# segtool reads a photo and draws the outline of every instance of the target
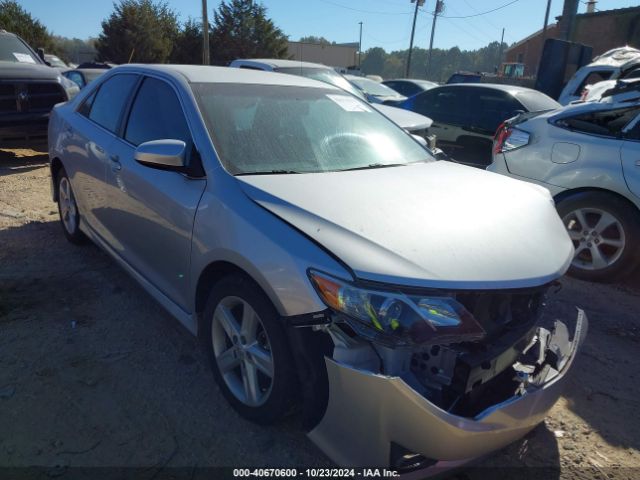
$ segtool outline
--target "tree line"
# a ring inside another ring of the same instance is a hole
[[[202,22],[190,17],[181,22],[177,13],[165,2],[158,0],[120,0],[114,4],[113,13],[102,22],[102,30],[97,38],[83,40],[52,35],[43,24],[22,8],[16,0],[0,0],[0,27],[17,34],[35,48],[41,47],[67,61],[77,62],[80,55],[114,63],[165,63],[202,64]],[[267,15],[267,10],[262,4],[253,0],[223,0],[213,14],[209,27],[211,64],[224,65],[237,58],[287,58],[287,37]],[[431,64],[427,72],[428,54],[426,49],[414,48],[411,77],[444,82],[453,72],[462,70],[492,72],[500,63],[500,42],[493,42],[486,46],[475,50],[462,51],[457,47],[433,50]],[[386,52],[383,48],[375,47],[363,53],[361,68],[363,73],[379,75],[385,78],[404,77],[408,50]],[[305,36],[299,41],[311,43],[336,44],[323,37]]]
[[[427,79],[438,82],[445,82],[451,74],[457,71],[486,72],[493,72],[501,63],[499,42],[492,42],[486,46],[475,50],[461,50],[457,47],[446,49],[435,48],[432,52],[431,65],[428,67],[428,49],[413,48],[410,77]],[[406,76],[406,61],[408,54],[408,50],[393,51],[389,53],[379,47],[374,47],[364,53],[361,65],[362,73],[379,75],[385,78],[398,78]],[[507,44],[503,44],[503,52],[507,48]]]
[[[70,39],[53,36],[40,21],[34,18],[15,0],[0,0],[0,28],[17,34],[35,48],[43,48],[48,52],[56,54],[66,61],[72,61],[74,48],[95,51],[95,60],[118,63],[166,63],[201,64],[203,59],[202,22],[189,18],[181,22],[176,11],[171,9],[166,2],[151,0],[118,0],[110,16],[102,21],[102,30],[97,38],[88,40]],[[253,0],[223,0],[213,12],[212,22],[208,25],[210,40],[211,64],[225,65],[237,57],[259,57],[282,58],[287,56],[287,37],[267,16],[267,10],[262,4]]]

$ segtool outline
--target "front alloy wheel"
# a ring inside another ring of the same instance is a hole
[[[224,396],[239,414],[248,419],[261,424],[273,423],[290,413],[298,397],[297,373],[295,369],[283,321],[268,297],[252,279],[241,273],[236,273],[227,276],[215,283],[209,295],[202,317],[200,339],[209,359],[214,377]]]
[[[248,406],[255,407],[263,404],[268,398],[272,388],[274,372],[270,343],[262,322],[249,303],[238,297],[229,296],[222,299],[216,308],[213,316],[212,335],[213,350],[218,368],[227,386],[238,400]]]

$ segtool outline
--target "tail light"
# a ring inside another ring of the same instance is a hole
[[[494,154],[507,152],[525,146],[529,143],[530,137],[529,133],[523,131],[503,124],[498,129],[494,138],[493,151]]]

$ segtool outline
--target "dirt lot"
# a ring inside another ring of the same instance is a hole
[[[159,478],[173,467],[238,466],[331,466],[330,462],[301,432],[294,418],[277,427],[258,427],[238,417],[222,399],[194,339],[102,252],[92,245],[75,247],[65,241],[50,194],[46,156],[23,150],[0,151],[0,467],[43,466],[42,475],[66,478],[76,470],[68,467],[122,466],[143,467],[140,478]],[[549,298],[549,308],[558,318],[575,317],[575,305],[585,308],[590,320],[590,331],[564,395],[552,411],[550,417],[524,439],[485,460],[480,467],[495,467],[490,476],[524,476],[534,471],[541,478],[640,478],[640,276],[623,284],[602,286],[564,278],[562,290]],[[481,468],[458,474],[460,478],[487,478],[488,469]],[[527,469],[513,467],[552,467]]]

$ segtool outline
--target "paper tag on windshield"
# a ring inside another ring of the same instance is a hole
[[[351,112],[371,112],[371,110],[364,104],[355,98],[350,96],[342,95],[327,94],[326,96],[340,106],[343,110]]]
[[[14,57],[16,58],[18,62],[25,63],[30,63],[35,64],[36,62],[35,61],[30,55],[21,53],[13,52]]]

